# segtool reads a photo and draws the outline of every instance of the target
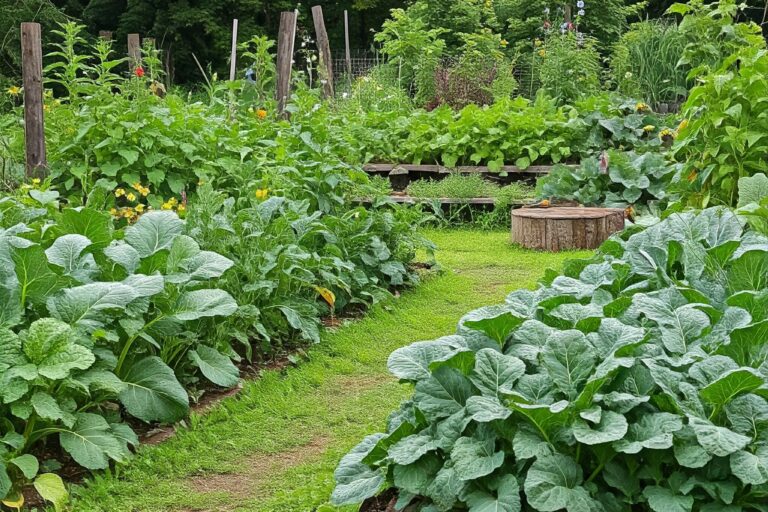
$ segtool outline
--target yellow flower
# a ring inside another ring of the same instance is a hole
[[[687,119],[683,119],[678,126],[677,130],[676,130],[678,133],[684,130],[688,127],[689,122]]]
[[[664,128],[659,134],[659,138],[665,143],[670,142],[674,139],[676,135],[674,131],[668,128]]]
[[[50,105],[46,104],[43,107],[43,108],[45,112],[49,112],[50,110]]]
[[[546,51],[545,49],[541,49],[540,51],[539,49],[538,55],[541,57],[545,57],[546,55]]]
[[[109,211],[109,212],[113,217],[117,217],[118,215],[118,210],[115,208],[111,208]]]
[[[648,133],[651,132],[655,130],[655,126],[653,125],[647,125],[643,128],[644,132]]]
[[[7,91],[8,94],[12,96],[18,96],[22,91],[21,87],[15,86],[11,86]]]
[[[257,199],[262,200],[266,199],[268,196],[269,189],[265,188],[266,189],[257,189],[255,193]]]
[[[175,198],[170,198],[165,202],[161,205],[161,209],[166,210],[173,210],[176,205],[178,204],[178,200]]]
[[[131,202],[137,201],[136,200],[136,196],[134,193],[130,192],[126,194],[126,199]]]
[[[500,42],[500,46],[506,48],[508,45],[508,41],[506,39],[502,39]]]
[[[134,213],[133,209],[129,207],[122,210],[122,216],[125,218],[129,218],[133,217]]]
[[[644,112],[650,110],[649,106],[646,104],[642,102],[640,102],[636,104],[636,111],[639,112]]]
[[[126,193],[124,189],[122,188],[117,188],[114,193],[115,197],[120,197],[125,196]]]
[[[41,183],[41,179],[39,178],[33,178],[32,180],[32,184],[35,185],[39,185]]]
[[[136,212],[141,213],[144,211],[145,207],[145,205],[143,204],[138,204],[137,206],[136,204],[135,210]]]
[[[537,38],[534,42],[536,48],[542,46],[543,43],[542,40]]]
[[[256,112],[257,117],[260,119],[265,119],[267,116],[267,111],[263,109],[258,109]]]

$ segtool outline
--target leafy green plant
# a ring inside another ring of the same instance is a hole
[[[615,44],[611,58],[611,70],[617,90],[630,97],[641,98],[655,107],[664,102],[676,102],[687,95],[688,85],[686,67],[679,65],[685,46],[685,41],[676,24],[657,20],[650,20],[633,24],[628,32]]]
[[[581,204],[614,207],[638,204],[645,205],[651,202],[668,201],[676,197],[668,191],[672,180],[679,171],[679,166],[668,164],[663,155],[651,152],[642,154],[610,150],[600,158],[591,157],[584,160],[578,168],[558,166],[548,175],[541,178],[537,184],[537,194],[540,198],[574,200]]]
[[[206,345],[197,333],[207,318],[232,315],[238,307],[228,292],[210,287],[209,282],[221,276],[233,262],[211,251],[201,251],[195,241],[182,234],[183,222],[172,212],[148,212],[124,231],[113,231],[110,216],[89,208],[58,210],[58,192],[33,188],[26,199],[0,199],[0,294],[4,306],[0,318],[0,419],[0,499],[17,496],[24,482],[37,478],[40,457],[47,457],[44,448],[56,438],[62,450],[83,467],[93,470],[106,468],[110,461],[124,461],[139,440],[114,407],[118,402],[127,414],[143,421],[174,422],[186,416],[190,401],[180,381],[188,385],[198,373],[219,386],[233,386],[238,381],[238,371],[227,356]],[[41,475],[43,485],[53,477]]]
[[[398,506],[427,511],[490,510],[581,511],[762,510],[767,495],[766,448],[768,441],[768,382],[764,362],[768,252],[765,237],[744,230],[739,218],[728,209],[716,208],[674,215],[645,230],[634,229],[608,241],[594,258],[567,263],[562,276],[550,271],[537,291],[513,291],[503,305],[482,308],[462,317],[456,334],[399,349],[390,356],[388,367],[396,377],[415,386],[414,395],[390,416],[386,432],[369,436],[342,459],[338,467],[333,501],[338,505],[358,503],[390,485],[399,492]]]
[[[764,235],[768,236],[768,176],[762,173],[749,177],[740,178],[738,183],[739,191],[739,200],[737,212],[746,219],[754,230]]]
[[[600,58],[595,46],[595,41],[581,34],[568,32],[562,35],[556,34],[551,36],[546,39],[543,46],[538,50],[536,67],[538,71],[541,88],[562,104],[597,93],[601,87],[601,69]]]

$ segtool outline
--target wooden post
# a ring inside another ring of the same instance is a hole
[[[284,115],[286,105],[290,96],[292,63],[293,57],[293,37],[295,32],[296,16],[296,12],[282,12],[281,14],[277,48],[277,60],[276,71],[277,75],[276,86],[276,99],[278,103],[278,112]]]
[[[512,211],[512,242],[530,249],[553,251],[580,249],[594,249],[598,247],[614,233],[624,229],[625,221],[625,213],[623,209],[605,208],[555,207],[553,208],[520,208]]]
[[[568,4],[564,6],[564,23],[568,23],[572,22],[572,5]]]
[[[99,38],[106,41],[112,41],[113,35],[112,31],[99,31]]]
[[[238,19],[233,19],[232,38],[231,52],[230,73],[230,81],[234,81],[236,77],[237,46],[238,36]]]
[[[349,80],[352,80],[352,76],[351,53],[350,49],[349,28],[348,11],[344,9],[344,17],[345,39],[345,51],[346,65],[348,77]]]
[[[45,176],[47,166],[44,125],[44,114],[42,68],[42,53],[41,26],[37,23],[21,23],[21,32],[22,75],[24,95],[25,140],[26,150],[26,177],[31,178]]]
[[[127,40],[129,63],[129,68],[132,73],[137,67],[141,66],[141,47],[140,38],[139,34],[133,33],[127,35]]]
[[[319,53],[319,74],[322,81],[324,96],[328,98],[334,97],[333,70],[332,57],[327,33],[324,22],[322,6],[313,6],[312,11]]]

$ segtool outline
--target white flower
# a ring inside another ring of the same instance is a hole
[[[342,94],[342,98],[345,99],[347,99],[349,95],[347,94],[349,93],[345,92]]]
[[[585,7],[585,2],[582,0],[578,0],[577,3],[577,7],[581,9]]]
[[[577,13],[578,16],[583,16],[585,15],[585,11],[584,9],[580,9]]]

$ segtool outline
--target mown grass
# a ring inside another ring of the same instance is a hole
[[[133,461],[111,474],[96,476],[78,491],[74,511],[325,511],[338,510],[326,504],[333,487],[333,471],[339,459],[366,434],[381,430],[388,415],[410,391],[386,372],[387,357],[395,349],[413,342],[453,333],[459,317],[475,307],[502,302],[505,294],[520,287],[532,287],[547,267],[559,267],[566,258],[577,254],[547,254],[523,250],[508,245],[508,233],[453,230],[427,233],[440,247],[439,260],[447,271],[394,301],[379,306],[364,318],[325,335],[321,344],[311,348],[306,361],[285,371],[266,371],[260,380],[247,382],[239,396],[226,400],[203,416],[192,416],[188,427],[163,445],[142,447]]]

